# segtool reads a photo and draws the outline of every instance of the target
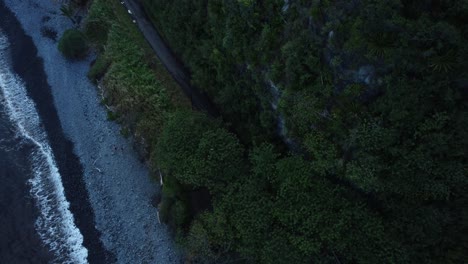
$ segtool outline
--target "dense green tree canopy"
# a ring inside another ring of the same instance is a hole
[[[223,121],[213,121],[202,114],[189,111],[173,111],[164,92],[137,55],[128,59],[118,55],[139,52],[133,45],[118,41],[129,34],[123,28],[107,23],[89,23],[89,31],[109,31],[109,35],[90,34],[97,43],[107,42],[106,53],[122,64],[111,64],[111,74],[122,78],[108,79],[122,109],[135,109],[146,125],[152,149],[152,164],[162,169],[169,178],[163,199],[179,230],[192,260],[209,263],[235,262],[248,263],[464,263],[468,257],[468,225],[467,198],[468,100],[468,0],[388,0],[334,1],[142,0],[144,8],[165,39],[192,73],[192,83],[207,93],[221,111]],[[210,193],[210,206],[196,211],[187,193],[206,190]]]
[[[175,113],[170,118],[164,129],[158,144],[156,156],[157,162],[165,171],[169,172],[181,182],[196,187],[206,187],[213,192],[218,192],[237,179],[243,177],[245,172],[245,165],[243,161],[244,150],[234,135],[221,128],[219,123],[210,120],[203,114],[196,114],[185,111]]]

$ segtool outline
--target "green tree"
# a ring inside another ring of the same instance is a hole
[[[279,161],[277,165],[278,174],[282,179],[279,187],[278,198],[274,208],[274,214],[282,227],[287,233],[284,239],[290,241],[307,260],[326,251],[331,256],[335,255],[344,262],[355,261],[359,263],[374,263],[384,259],[394,262],[399,262],[403,261],[396,245],[389,236],[385,234],[383,225],[378,215],[371,213],[362,201],[344,188],[334,185],[324,178],[315,176],[313,170],[305,161],[298,157],[291,157]]]
[[[217,125],[201,127],[189,118],[163,137],[167,158],[160,157],[162,166],[173,171],[181,181],[199,187],[208,186],[213,192],[213,211],[209,213],[217,232],[211,233],[207,220],[194,226],[201,238],[200,248],[206,247],[201,241],[209,241],[209,249],[219,262],[227,247],[253,263],[371,263],[384,261],[399,263],[462,263],[466,258],[468,240],[463,235],[466,228],[467,166],[466,151],[468,143],[466,102],[468,9],[467,1],[365,0],[357,1],[286,1],[144,0],[143,4],[155,24],[173,49],[192,72],[193,83],[202,88],[218,106],[229,130],[234,131],[250,152],[250,171],[243,166],[242,173],[235,171],[243,156],[232,136]],[[275,130],[275,116],[284,116],[287,131],[307,159],[296,156],[284,158],[285,153],[276,153],[271,145],[256,146],[261,142],[272,141]],[[270,80],[279,87],[279,107],[273,110]],[[143,93],[135,102],[144,102],[149,93]],[[372,73],[366,74],[364,68],[373,68]],[[233,160],[233,167],[225,160]]]
[[[87,54],[88,50],[88,46],[85,38],[83,34],[78,30],[74,29],[66,30],[60,39],[58,44],[58,48],[62,53],[66,57],[70,59],[78,59],[83,57]]]
[[[243,157],[244,150],[234,135],[221,128],[218,123],[211,120],[203,114],[190,112],[179,112],[171,115],[163,131],[157,147],[156,162],[163,170],[169,172],[180,181],[185,184],[195,187],[207,187],[213,192],[219,192],[230,183],[243,176],[245,172],[245,163]]]

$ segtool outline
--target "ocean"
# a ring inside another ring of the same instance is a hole
[[[4,224],[0,226],[2,230],[1,262],[16,263],[31,261],[64,263],[87,263],[87,250],[83,245],[83,236],[75,225],[73,215],[70,211],[59,171],[45,131],[34,102],[28,96],[25,83],[13,70],[10,63],[11,59],[9,52],[10,42],[0,27],[0,95],[1,101],[0,114],[0,146],[2,190],[2,196],[0,202],[2,206],[2,220]],[[39,261],[38,257],[44,259]]]
[[[51,259],[49,252],[44,246],[35,228],[35,221],[39,216],[39,212],[34,204],[34,200],[30,192],[30,186],[28,186],[28,180],[32,178],[32,165],[28,158],[28,153],[32,152],[33,146],[25,142],[20,138],[16,136],[16,128],[14,123],[10,120],[3,104],[5,101],[4,97],[0,93],[0,205],[0,263],[48,263]]]

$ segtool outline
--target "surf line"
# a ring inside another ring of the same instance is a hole
[[[28,181],[31,188],[30,192],[35,201],[40,213],[36,223],[36,230],[43,241],[55,256],[54,263],[87,263],[88,251],[83,245],[83,236],[75,224],[73,215],[69,208],[69,203],[66,199],[60,173],[59,173],[52,150],[48,142],[46,133],[41,126],[41,121],[34,102],[28,97],[24,82],[12,71],[9,61],[9,41],[0,28],[0,91],[3,95],[7,115],[17,128],[17,136],[22,139],[24,143],[32,145],[33,150],[30,155],[33,173],[33,177]]]

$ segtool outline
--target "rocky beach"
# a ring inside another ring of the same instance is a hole
[[[180,256],[176,249],[167,227],[158,222],[157,209],[151,205],[151,200],[159,190],[158,183],[151,180],[147,166],[141,162],[132,147],[132,143],[121,135],[119,125],[108,120],[106,110],[101,103],[101,98],[96,87],[85,77],[93,58],[92,53],[84,61],[68,61],[58,52],[56,40],[43,32],[56,32],[58,36],[73,25],[68,19],[60,14],[60,5],[54,1],[24,0],[4,0],[5,7],[9,9],[19,22],[10,21],[5,30],[10,42],[14,70],[25,82],[29,96],[34,101],[54,154],[63,183],[65,195],[70,205],[70,210],[74,217],[75,223],[83,236],[83,245],[87,250],[86,262],[95,263],[180,263]],[[0,9],[3,18],[7,11]],[[19,34],[23,29],[26,36]]]

